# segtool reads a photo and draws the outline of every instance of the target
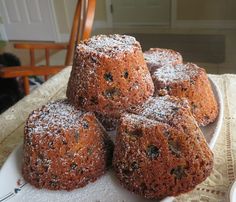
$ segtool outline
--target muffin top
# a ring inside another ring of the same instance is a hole
[[[130,113],[136,114],[146,119],[146,118],[157,121],[165,122],[169,122],[172,117],[176,115],[179,115],[178,110],[181,109],[189,109],[189,105],[187,100],[185,99],[178,99],[178,98],[167,95],[166,96],[158,97],[153,97],[149,98],[146,102],[140,105],[134,106],[136,107],[132,107],[127,111]]]
[[[177,62],[182,62],[182,57],[180,53],[170,49],[154,48],[150,48],[149,50],[144,52],[144,57],[146,61],[149,68],[155,67],[159,68],[163,66],[163,65],[170,64],[179,63]]]
[[[100,35],[94,36],[87,40],[83,41],[79,44],[78,43],[77,50],[80,51],[90,52],[100,55],[105,55],[109,57],[114,57],[118,54],[126,52],[132,52],[136,49],[141,49],[139,42],[137,42],[135,38],[131,36],[125,35],[113,34],[115,35]]]
[[[197,76],[200,68],[195,64],[191,63],[187,63],[185,64],[181,64],[173,65],[169,64],[165,65],[162,67],[155,70],[152,75],[153,78],[163,82],[165,83],[172,82],[176,82],[186,80],[190,80],[194,77]]]
[[[35,110],[29,115],[25,128],[25,129],[29,135],[32,134],[54,134],[52,135],[60,134],[62,130],[78,129],[80,125],[79,123],[79,119],[82,114],[83,114],[82,111],[76,109],[71,105],[69,104],[67,100],[63,99],[64,100],[53,101],[55,102],[50,102]]]

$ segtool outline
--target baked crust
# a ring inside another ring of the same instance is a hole
[[[212,90],[211,85],[208,79],[205,69],[199,67],[195,64],[191,63],[185,63],[187,64],[171,65],[167,65],[155,70],[152,74],[152,78],[155,86],[155,95],[158,96],[166,95],[166,94],[180,98],[187,98],[191,107],[191,111],[200,126],[205,126],[210,123],[215,121],[218,115],[218,105]]]
[[[67,96],[69,100],[75,107],[89,111],[96,111],[110,116],[116,114],[132,105],[135,105],[144,102],[149,97],[153,95],[154,89],[153,82],[143,57],[143,55],[140,44],[136,41],[134,37],[123,35],[111,35],[107,36],[103,35],[99,35],[82,42],[76,48],[72,70],[68,84],[67,92]]]
[[[155,48],[150,48],[149,50],[144,52],[144,57],[150,72],[152,72],[161,67],[167,64],[173,64],[171,65],[181,64],[183,63],[183,59],[181,54],[178,52],[171,49]]]
[[[130,113],[126,113],[122,114],[120,125],[118,127],[118,131],[113,159],[113,166],[117,176],[122,185],[127,189],[135,193],[150,199],[162,199],[168,196],[175,196],[189,191],[193,189],[210,175],[213,167],[213,154],[209,148],[203,135],[187,106],[185,101],[178,100],[175,98],[165,96],[158,98],[151,98],[143,105],[130,109]]]
[[[94,182],[98,178],[106,172],[112,157],[113,144],[104,129],[96,119],[94,114],[90,112],[81,112],[69,104],[67,100],[60,100],[45,105],[38,109],[32,112],[26,122],[24,133],[23,162],[22,172],[24,179],[32,185],[38,188],[44,188],[52,190],[70,190],[85,186],[90,182]]]

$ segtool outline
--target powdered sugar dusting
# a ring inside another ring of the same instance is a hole
[[[57,100],[59,101],[51,102],[43,106],[39,109],[33,111],[30,115],[26,124],[26,128],[27,132],[29,135],[36,134],[45,134],[45,133],[56,135],[54,134],[60,133],[61,130],[74,129],[79,128],[79,119],[82,113],[81,111],[77,110],[71,105],[69,104],[67,100]],[[50,131],[53,131],[53,133],[50,133]]]
[[[144,104],[143,108],[143,112],[142,110],[141,115],[148,117],[153,116],[154,114],[154,116],[158,115],[158,117],[163,118],[167,115],[171,115],[174,111],[172,109],[177,107],[176,103],[172,102],[165,97],[161,97],[157,99],[150,99],[150,101],[149,102]]]
[[[145,52],[144,53],[144,57],[146,61],[149,68],[156,67],[160,68],[162,66],[166,64],[171,64],[180,63],[182,62],[182,58],[181,54],[175,51],[170,49],[152,48],[151,49]]]
[[[122,119],[128,120],[130,125],[136,126],[140,124],[144,124],[144,122],[147,127],[147,125],[150,126],[154,126],[158,123],[159,123],[158,121],[146,118],[146,117],[140,115],[128,113],[124,113],[122,116]]]
[[[199,68],[197,65],[190,63],[186,63],[188,64],[184,64],[172,65],[168,64],[160,68],[155,70],[152,76],[153,78],[166,83],[167,82],[176,82],[184,80],[190,80],[190,79],[198,74]]]
[[[98,35],[91,38],[85,41],[83,41],[80,45],[79,43],[77,49],[85,51],[94,52],[101,55],[101,54],[109,56],[114,56],[117,54],[127,52],[133,52],[135,47],[141,48],[140,47],[139,41],[138,43],[135,38],[131,36],[114,34],[115,35]]]
[[[167,120],[174,115],[179,108],[188,107],[188,102],[172,97],[168,96],[158,97],[153,97],[149,98],[146,102],[138,106],[133,107],[128,110],[131,113],[133,113],[141,116],[142,117],[150,119],[157,121],[166,122],[166,120]]]

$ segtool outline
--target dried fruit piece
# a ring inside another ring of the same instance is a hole
[[[112,82],[113,81],[113,77],[111,73],[110,72],[106,72],[104,75],[104,79],[107,81]]]
[[[116,96],[120,95],[120,93],[119,89],[118,89],[114,87],[112,88],[107,89],[104,93],[104,96],[109,99],[112,99]]]
[[[123,74],[123,76],[126,80],[128,78],[129,74],[127,70],[125,70]]]
[[[198,108],[196,104],[194,103],[190,106],[192,106],[192,110],[194,110]]]
[[[87,148],[87,151],[89,156],[93,153],[93,149],[91,148]]]
[[[59,184],[58,183],[57,181],[51,181],[49,182],[50,186],[55,187]]]
[[[170,86],[167,86],[166,85],[165,90],[170,91],[171,89],[171,87]]]
[[[169,147],[170,151],[171,149],[172,154],[177,155],[175,156],[179,157],[181,153],[180,148],[180,144],[179,146],[178,142],[171,140],[168,141]]]
[[[133,173],[132,172],[130,169],[126,168],[127,169],[123,169],[122,173],[127,176],[129,176]]]
[[[174,111],[178,111],[179,109],[179,107],[174,107],[176,106],[172,107],[173,112]]]
[[[48,171],[49,165],[47,164],[43,166],[43,167],[46,173]]]
[[[143,132],[142,133],[142,129],[139,128],[132,131],[129,131],[128,133],[133,136],[137,137],[141,137]]]
[[[98,63],[98,59],[95,57],[91,57],[90,59],[92,63],[96,63],[94,64]]]
[[[177,167],[172,169],[171,172],[171,174],[176,175],[174,176],[178,179],[182,179],[181,178],[186,176],[185,169],[183,166],[177,166]]]
[[[165,136],[165,137],[169,138],[171,135],[172,134],[168,131],[164,131],[163,133]]]
[[[85,104],[85,100],[81,95],[78,99],[78,102],[80,106],[83,106]]]
[[[137,162],[132,162],[131,165],[131,169],[134,170],[138,169],[139,167],[139,166]]]
[[[77,166],[77,164],[76,163],[72,163],[70,166],[71,171],[72,170],[76,170]]]
[[[75,131],[74,134],[74,138],[75,136],[76,143],[78,143],[79,137],[79,131]]]
[[[99,98],[92,96],[90,100],[91,102],[92,103],[96,105],[98,104],[98,99]]]
[[[48,144],[49,148],[54,149],[55,148],[53,144],[53,141],[50,141]]]
[[[79,174],[83,174],[84,173],[84,169],[82,168],[78,168],[77,171]]]
[[[154,145],[149,145],[146,151],[147,155],[150,159],[154,159],[158,157],[160,154],[160,150]]]
[[[82,122],[82,126],[84,129],[88,129],[89,127],[89,125],[87,121],[85,120],[83,121]]]
[[[190,82],[190,84],[195,85],[195,81],[191,79]]]

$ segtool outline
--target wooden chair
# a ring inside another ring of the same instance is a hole
[[[18,49],[25,49],[29,50],[30,60],[30,65],[26,66],[4,67],[0,68],[0,78],[6,78],[23,77],[24,85],[24,90],[26,95],[29,94],[30,89],[28,76],[38,76],[40,75],[45,77],[45,81],[47,79],[48,75],[52,75],[57,73],[62,70],[65,66],[71,65],[72,61],[73,51],[74,53],[75,44],[78,41],[83,40],[90,37],[91,32],[95,13],[96,0],[78,0],[77,3],[73,21],[69,42],[68,44],[58,43],[40,43],[32,44],[22,43],[14,44],[14,47]],[[50,50],[54,50],[68,49],[67,50],[65,61],[64,65],[56,66],[50,66]],[[45,54],[46,65],[40,66],[36,66],[35,61],[35,50],[44,48]]]

